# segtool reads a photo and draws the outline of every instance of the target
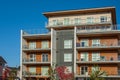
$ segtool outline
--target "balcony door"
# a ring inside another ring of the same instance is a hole
[[[48,62],[48,54],[43,53],[42,56],[42,62]]]
[[[44,66],[42,67],[41,68],[41,75],[46,76],[44,75],[48,75],[48,71],[49,67],[45,66]]]
[[[46,41],[42,41],[41,46],[41,48],[45,48],[43,49],[49,48],[49,43],[46,39]]]
[[[100,53],[99,53],[95,52],[97,53],[92,53],[92,61],[100,61]]]
[[[86,66],[81,66],[81,67],[80,71],[81,75],[88,75],[88,67]]]
[[[30,54],[29,60],[31,61],[29,62],[35,62],[36,60],[36,55],[34,54]]]
[[[29,42],[29,49],[35,49],[36,47],[36,42]]]
[[[81,61],[88,61],[88,53],[86,52],[82,53],[81,54]]]
[[[92,42],[92,46],[100,46],[100,39],[93,39]]]

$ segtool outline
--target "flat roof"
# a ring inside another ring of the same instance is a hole
[[[115,7],[104,7],[100,8],[96,8],[84,9],[70,10],[58,11],[50,12],[46,12],[42,14],[48,18],[54,16],[64,15],[68,15],[81,14],[93,13],[104,12],[110,12],[115,13]]]

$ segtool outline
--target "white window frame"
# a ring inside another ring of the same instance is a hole
[[[53,24],[53,26],[57,25],[58,21],[59,20],[52,20]]]
[[[101,16],[100,19],[101,24],[102,23],[107,22],[107,16]]]
[[[92,55],[92,61],[100,61],[100,53],[98,52],[93,52]]]
[[[75,22],[73,23],[77,24],[80,24],[81,22],[81,18],[75,18],[74,20]]]
[[[89,52],[82,52],[81,55],[81,61],[88,61],[89,58],[88,53]]]
[[[36,73],[36,67],[29,67],[29,72],[32,73]]]
[[[46,41],[42,41],[41,44],[41,48],[45,49],[48,48],[49,48],[49,41],[45,40]]]
[[[42,56],[41,60],[42,59],[41,61],[44,62],[48,62],[49,60],[48,59],[49,55],[45,53],[43,53]]]
[[[72,53],[64,53],[64,62],[72,62]]]
[[[88,47],[89,44],[89,40],[87,39],[82,39],[80,43],[81,47]],[[82,44],[83,42],[84,44],[85,45]]]
[[[64,40],[64,49],[67,49],[72,48],[72,40]]]
[[[67,74],[68,73],[72,73],[72,66],[66,66],[65,74],[66,73]]]
[[[88,66],[82,66],[80,68],[80,74],[83,75],[88,75],[88,70]],[[84,68],[82,71],[82,67]],[[86,67],[87,69],[87,70],[85,69]],[[81,72],[83,71],[83,73]]]
[[[100,46],[100,39],[93,39],[92,42],[92,46]]]
[[[48,71],[49,67],[47,66],[42,66],[41,69],[41,75],[45,76],[48,75]]]
[[[93,23],[94,18],[92,17],[87,17],[87,22],[88,24]]]
[[[36,60],[36,54],[33,53],[29,55],[29,61],[31,62],[35,62]]]
[[[29,49],[35,49],[36,47],[36,42],[29,42]]]
[[[64,25],[69,25],[70,21],[70,19],[68,18],[64,18]]]

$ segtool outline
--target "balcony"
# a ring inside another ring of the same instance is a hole
[[[49,21],[48,25],[47,23],[46,26],[47,28],[52,27],[59,27],[72,26],[78,26],[89,25],[102,24],[111,24],[111,18],[109,17],[106,18],[108,19],[104,21],[100,21],[100,18],[95,18],[92,20],[88,22],[87,23],[87,19],[80,19],[80,21],[77,21],[73,19],[70,19],[70,20],[66,22],[63,20],[56,20],[55,22],[53,21]]]
[[[76,62],[78,64],[112,64],[110,63],[115,64],[120,63],[120,59],[118,59],[120,58],[116,59],[112,57],[100,56],[100,59],[94,60],[95,61],[82,59],[77,59]]]
[[[29,40],[34,39],[43,39],[41,38],[46,39],[50,39],[51,37],[51,32],[49,30],[45,29],[33,29],[29,30],[23,30],[22,33],[22,37],[25,39],[31,39]]]
[[[115,50],[120,49],[120,44],[115,44],[113,43],[109,44],[103,43],[105,44],[96,44],[89,46],[90,45],[85,45],[78,43],[76,43],[76,48],[78,51],[91,50]]]
[[[120,78],[120,70],[116,71],[110,71],[112,70],[106,72],[105,70],[106,73],[106,76],[104,76],[102,77],[108,78],[112,78],[116,77]],[[84,72],[86,71],[80,72],[78,71],[76,75],[74,76],[79,77],[90,77],[90,73],[93,71]],[[81,75],[81,73],[82,73],[82,74]],[[83,73],[84,73],[84,74],[83,75]]]
[[[29,48],[29,46],[25,45],[23,45],[22,50],[25,52],[48,52],[52,49],[48,47],[44,48],[39,48],[33,47],[35,48]]]
[[[120,30],[118,30],[115,28],[120,26],[116,25],[108,26],[102,25],[104,26],[85,26],[79,27],[76,29],[76,33],[78,37],[94,37],[107,36],[118,36],[120,34]]]
[[[25,77],[40,77],[41,78],[46,77],[46,78],[50,76],[46,74],[47,75],[42,75],[41,72],[37,73],[33,73],[28,71],[23,71],[22,75]]]
[[[27,59],[23,59],[23,62],[21,63],[26,64],[50,64],[50,61],[40,61]]]

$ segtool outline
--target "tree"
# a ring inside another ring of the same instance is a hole
[[[105,80],[103,76],[106,76],[106,72],[105,71],[101,71],[99,67],[97,66],[95,66],[94,71],[93,69],[90,75],[90,80]]]

